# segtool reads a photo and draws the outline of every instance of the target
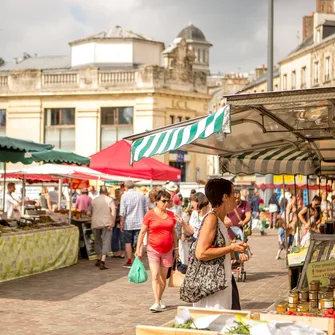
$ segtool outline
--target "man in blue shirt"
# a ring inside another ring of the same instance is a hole
[[[127,181],[125,184],[125,188],[126,192],[122,195],[120,203],[120,228],[124,233],[125,247],[126,251],[127,261],[123,267],[130,268],[132,264],[132,254],[136,247],[138,237],[142,224],[143,218],[147,210],[147,204],[146,197],[141,193],[135,190],[134,187],[135,186],[133,181]]]

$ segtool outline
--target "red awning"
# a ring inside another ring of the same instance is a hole
[[[90,168],[107,174],[134,178],[138,178],[142,180],[161,180],[180,181],[181,175],[181,170],[170,166],[152,158],[144,158],[130,166],[130,159],[131,147],[130,143],[125,140],[120,140],[120,141],[102,150],[91,156]]]

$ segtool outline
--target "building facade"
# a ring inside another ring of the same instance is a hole
[[[207,113],[210,97],[207,87],[207,72],[193,69],[195,58],[194,52],[185,39],[181,37],[170,47],[164,51],[164,44],[120,27],[116,27],[110,30],[70,43],[72,57],[60,56],[40,57],[27,55],[13,63],[3,63],[0,67],[0,134],[15,137],[53,144],[57,148],[74,151],[80,154],[88,156],[112,144],[126,136],[196,117]],[[167,163],[182,169],[184,181],[207,180],[206,157],[189,153],[171,153],[157,158]]]
[[[286,57],[278,62],[279,68],[274,72],[273,85],[273,90],[289,90],[310,88],[335,85],[335,4],[335,0],[316,0],[316,11],[308,16],[304,16],[302,20],[302,43]],[[261,76],[256,76],[256,80],[245,87],[238,93],[267,92],[267,82],[266,73]]]

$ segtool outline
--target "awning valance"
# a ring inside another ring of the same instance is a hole
[[[208,138],[215,134],[231,134],[230,117],[230,106],[226,105],[216,112],[200,119],[199,119],[192,123],[184,126],[172,127],[169,129],[146,136],[134,141],[131,148],[131,163],[139,160],[144,157],[149,157],[166,153],[166,152],[176,150],[188,150],[187,145],[191,144],[201,146],[203,141],[203,145],[209,147]]]
[[[320,164],[318,159],[312,152],[302,150],[293,146],[286,146],[284,147],[267,149],[256,151],[248,151],[243,154],[227,155],[223,156],[220,161],[222,170],[222,172],[227,172],[235,174],[252,174],[257,173],[265,175],[266,174],[287,174],[291,175],[298,174],[309,175],[316,174],[320,168]]]

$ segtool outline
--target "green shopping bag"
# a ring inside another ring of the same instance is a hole
[[[141,260],[137,257],[136,257],[132,265],[128,275],[128,281],[139,284],[137,283],[143,283],[147,281],[148,277],[147,272]]]

